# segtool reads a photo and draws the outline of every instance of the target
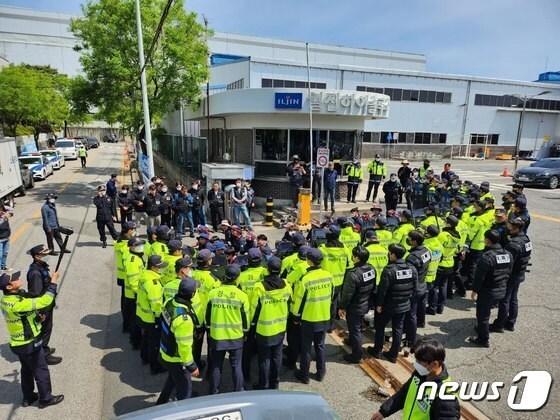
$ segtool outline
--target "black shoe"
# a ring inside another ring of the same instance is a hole
[[[489,342],[480,340],[477,336],[470,336],[472,337],[468,337],[467,341],[472,344],[482,347],[489,348]]]
[[[46,363],[49,365],[56,365],[62,362],[62,357],[54,356],[51,354],[50,354],[46,356]]]
[[[437,309],[436,313],[437,311],[437,314],[442,314],[443,313],[443,309]]]
[[[22,402],[22,407],[27,407],[34,404],[39,398],[38,393],[33,393],[33,397],[30,399],[24,399]]]
[[[59,254],[58,252],[53,250],[54,251],[50,251],[48,255],[53,256],[58,256]]]
[[[489,325],[489,330],[490,332],[499,333],[504,333],[504,328],[500,327],[497,325],[493,323]]]
[[[436,311],[430,308],[429,308],[427,309],[426,310],[426,314],[429,315],[436,315]]]
[[[44,351],[46,356],[54,354],[56,350],[56,348],[52,347],[47,347]]]
[[[367,348],[366,351],[369,355],[377,359],[381,359],[381,352],[376,350],[375,347],[371,346]]]
[[[417,326],[417,328],[425,328],[425,323],[418,323]]]
[[[358,359],[354,358],[351,354],[346,354],[343,356],[343,360],[349,363],[354,364],[358,364],[360,363],[360,359]]]
[[[106,241],[102,241],[102,248],[106,248],[107,246],[107,245]]]
[[[309,384],[310,382],[310,381],[309,377],[305,377],[302,371],[300,370],[296,370],[294,374],[295,378],[297,379],[304,384]]]
[[[513,332],[515,331],[514,325],[510,324],[506,324],[504,327],[504,329],[508,331]]]
[[[314,375],[314,379],[319,382],[322,382],[324,379],[326,375],[325,373],[321,373],[318,372]]]
[[[388,352],[383,352],[382,354],[385,359],[392,363],[396,363],[397,362],[397,358],[398,357],[394,356]]]
[[[47,401],[39,401],[39,408],[42,409],[47,407],[50,406],[56,405],[60,403],[64,400],[64,395],[60,394],[61,395],[53,395],[51,399]]]
[[[289,362],[286,360],[285,359],[282,363],[283,366],[290,370],[292,370],[296,369],[296,363],[294,362]]]

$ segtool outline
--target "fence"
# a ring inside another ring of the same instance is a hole
[[[410,161],[419,161],[426,159],[435,161],[445,159],[453,159],[463,157],[468,157],[495,158],[496,155],[504,153],[513,153],[514,146],[480,145],[445,145],[447,144],[435,145],[398,144],[380,144],[362,143],[362,159],[371,159],[377,154],[381,155],[384,159],[392,159],[401,160],[406,159]]]
[[[180,169],[181,174],[187,177],[197,178],[201,176],[201,163],[207,162],[207,138],[186,136],[182,137],[173,135],[161,134],[153,139],[153,149],[157,152],[164,158],[171,162]]]

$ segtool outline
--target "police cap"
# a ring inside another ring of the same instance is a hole
[[[303,246],[306,244],[306,241],[304,236],[299,231],[292,236],[292,241],[294,245],[298,247]]]
[[[128,244],[127,242],[128,247],[138,247],[136,246],[144,245],[146,241],[140,238],[135,237],[130,239],[129,238]]]
[[[521,197],[517,197],[514,202],[515,206],[521,209],[525,209],[527,205],[527,201],[525,198]]]
[[[148,260],[148,265],[147,263],[148,268],[155,267],[159,268],[163,268],[168,266],[168,263],[164,261],[160,255],[151,255]]]
[[[281,269],[281,261],[278,257],[272,256],[269,260],[267,264],[268,270],[269,272],[274,273],[279,273]]]
[[[41,245],[37,245],[31,248],[28,252],[32,257],[43,254],[44,255],[50,253],[49,248],[42,244]]]
[[[497,231],[492,229],[485,232],[484,237],[494,244],[497,244],[500,240],[500,233]]]
[[[187,255],[182,258],[178,259],[175,263],[175,272],[179,272],[182,268],[191,267],[192,267],[193,263],[192,258]]]
[[[240,274],[241,270],[239,265],[235,264],[231,264],[226,266],[225,272],[225,276],[228,280],[232,281],[238,278]]]
[[[11,276],[6,273],[2,273],[4,274],[0,275],[0,290],[5,290],[5,289],[11,281]]]
[[[167,245],[170,253],[175,252],[179,250],[181,250],[183,245],[181,241],[176,239],[172,239],[174,240],[170,240]]]
[[[408,220],[412,219],[412,214],[410,210],[406,209],[405,209],[400,212],[400,216]]]
[[[321,251],[319,249],[315,248],[310,248],[307,254],[307,259],[315,264],[320,264],[323,259],[323,255]]]
[[[520,217],[516,217],[509,221],[509,224],[516,226],[517,226],[521,229],[523,229],[525,225],[525,221],[521,218]]]
[[[123,232],[125,232],[136,229],[136,223],[133,221],[128,221],[123,224]]]
[[[211,260],[214,256],[214,255],[211,251],[207,249],[202,249],[198,254],[197,259],[201,261],[207,261]]]
[[[299,248],[298,253],[298,258],[302,260],[304,260],[307,258],[307,254],[311,248],[307,246],[303,246]]]
[[[447,215],[446,221],[450,227],[454,228],[457,227],[458,223],[458,221],[457,217],[453,215],[449,215],[448,217]]]
[[[158,239],[164,239],[164,240],[168,239],[169,231],[170,233],[170,228],[166,225],[159,225],[156,229],[156,234]]]
[[[433,225],[428,226],[426,230],[427,234],[431,236],[429,237],[435,237],[439,235],[440,231],[437,225],[431,224]]]
[[[384,228],[387,224],[387,220],[385,216],[380,215],[380,216],[377,217],[376,222],[376,223],[379,227]]]
[[[340,235],[340,227],[337,225],[331,225],[328,230],[326,235],[328,239],[338,239]]]
[[[206,232],[202,232],[198,237],[198,239],[202,239],[209,240],[210,238],[209,234]]]
[[[250,248],[248,252],[248,258],[253,261],[257,261],[262,259],[262,255],[261,251],[257,248]]]
[[[215,251],[222,250],[226,250],[226,246],[224,242],[220,240],[217,240],[213,245],[214,252]]]
[[[460,207],[456,207],[452,209],[453,214],[457,217],[460,218],[463,214],[464,212],[462,208]]]
[[[378,239],[375,230],[370,229],[365,232],[365,238],[368,240],[374,240]]]
[[[190,277],[187,277],[182,279],[179,285],[177,294],[181,297],[187,298],[191,298],[194,294],[196,292],[197,286],[197,282]]]

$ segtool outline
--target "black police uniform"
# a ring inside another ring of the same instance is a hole
[[[385,327],[391,320],[392,328],[392,345],[387,355],[391,359],[396,358],[400,349],[405,315],[410,309],[410,301],[416,288],[416,284],[418,280],[418,274],[415,267],[402,259],[398,259],[397,261],[390,263],[384,268],[376,294],[376,307],[381,307],[383,312],[378,313],[376,308],[375,319],[375,340],[374,347],[368,351],[375,356],[379,356],[383,348]]]
[[[121,227],[124,228],[127,221],[132,221],[133,217],[133,203],[131,198],[130,193],[123,193],[122,191],[118,193],[117,198],[118,207],[119,207]]]
[[[107,227],[113,239],[117,241],[118,235],[114,227],[113,221],[113,217],[115,217],[113,205],[111,197],[104,195],[106,196],[97,196],[92,200],[97,209],[96,218],[97,227],[100,237],[100,241],[104,244],[106,243],[106,239],[105,227]]]
[[[518,300],[517,296],[520,284],[525,280],[525,274],[530,260],[532,249],[532,244],[528,236],[524,232],[511,237],[509,241],[504,248],[511,253],[513,258],[513,265],[512,274],[507,284],[506,294],[504,299],[499,304],[498,317],[494,324],[496,328],[506,328],[513,331],[516,321],[518,313]]]
[[[45,261],[34,260],[29,267],[27,275],[28,290],[27,297],[39,297],[46,293],[50,286],[51,282],[51,278],[49,270],[49,266]],[[46,355],[50,354],[49,344],[53,327],[53,312],[55,304],[54,302],[48,307],[40,311],[40,314],[45,317],[41,324],[41,334],[42,346]]]
[[[492,306],[505,298],[506,294],[507,284],[511,274],[513,265],[513,255],[498,243],[487,247],[478,262],[474,278],[473,287],[473,291],[478,294],[476,307],[477,329],[479,343],[484,344],[488,344],[489,338],[489,319]]]
[[[369,302],[376,289],[376,273],[374,268],[367,263],[363,264],[357,263],[354,268],[347,270],[344,279],[340,296],[339,304],[339,308],[346,311],[346,318],[349,334],[349,339],[352,350],[352,357],[353,361],[358,362],[362,356],[362,344],[361,323],[363,315],[369,310]]]
[[[416,341],[417,326],[424,327],[425,323],[427,288],[425,278],[431,258],[431,254],[430,250],[423,246],[418,246],[410,250],[406,262],[414,266],[418,275],[418,280],[411,301],[410,311],[406,313],[404,327],[407,342],[412,347]]]
[[[207,195],[210,211],[212,225],[215,231],[217,231],[219,225],[224,218],[224,192],[221,190],[216,191],[210,190]]]
[[[161,224],[169,226],[172,226],[172,215],[171,211],[173,199],[173,197],[170,192],[159,192],[160,198],[160,206],[161,220]]]
[[[385,195],[386,210],[396,210],[398,202],[399,196],[399,191],[402,185],[397,181],[393,181],[389,180],[384,183],[382,188]]]

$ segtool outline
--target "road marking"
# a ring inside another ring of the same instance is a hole
[[[557,223],[560,223],[560,218],[553,217],[545,215],[543,215],[535,213],[531,213],[530,215],[535,218],[537,219],[549,221]]]

